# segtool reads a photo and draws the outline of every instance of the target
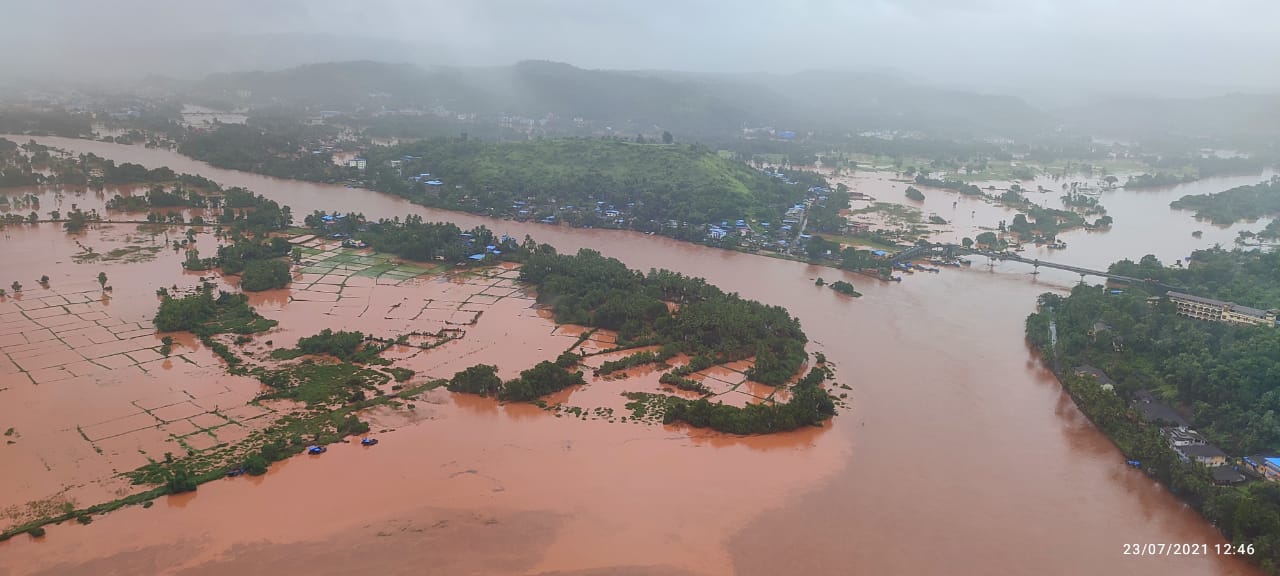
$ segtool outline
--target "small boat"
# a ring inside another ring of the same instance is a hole
[[[226,477],[237,477],[246,473],[243,467],[236,467],[238,468],[229,469],[226,473]]]
[[[307,448],[307,453],[311,455],[317,455],[325,453],[328,449],[324,446],[312,445]]]
[[[360,442],[362,446],[373,446],[378,444],[379,440],[375,438],[362,438]]]
[[[1127,463],[1128,465],[1136,468],[1140,468],[1141,466],[1141,462],[1136,460],[1128,460]]]

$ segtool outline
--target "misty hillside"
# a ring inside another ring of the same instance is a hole
[[[278,71],[217,74],[196,86],[202,96],[241,105],[291,105],[342,111],[370,111],[441,106],[451,111],[491,116],[557,117],[633,126],[677,129],[686,134],[719,134],[763,126],[799,131],[924,130],[952,135],[994,136],[1033,133],[1052,126],[1051,118],[1017,98],[944,90],[910,83],[888,75],[839,72],[808,72],[786,75],[716,75],[590,70],[554,62],[528,61],[509,66],[477,68],[421,68],[411,65],[361,61],[310,65]]]
[[[871,129],[924,130],[937,135],[999,135],[1012,136],[1038,132],[1052,127],[1052,119],[1048,114],[1035,109],[1019,98],[940,89],[913,84],[891,75],[848,72],[807,71],[771,79],[772,88],[795,104],[795,110],[808,119],[823,119],[836,124]]]
[[[1161,98],[1143,98],[1113,99],[1062,111],[1060,115],[1071,127],[1094,134],[1119,138],[1144,139],[1172,136],[1201,136],[1211,138],[1240,138],[1248,140],[1268,139],[1280,135],[1280,95],[1254,95],[1235,94],[1219,97],[1187,99]]]

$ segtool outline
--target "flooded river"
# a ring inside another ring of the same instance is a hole
[[[41,143],[129,162],[200,174],[226,185],[245,186],[292,207],[296,216],[318,209],[360,212],[371,218],[417,214],[553,244],[563,252],[589,246],[637,268],[663,267],[704,278],[728,291],[788,308],[837,368],[837,381],[851,385],[850,406],[824,428],[759,438],[736,438],[679,428],[557,418],[545,411],[434,391],[413,419],[390,414],[375,427],[395,428],[375,450],[340,444],[322,458],[298,457],[275,467],[263,478],[212,482],[193,494],[164,498],[151,509],[130,507],[96,519],[92,525],[51,527],[43,541],[22,536],[0,545],[0,574],[283,573],[343,574],[359,570],[403,574],[922,574],[1255,574],[1242,562],[1214,557],[1124,557],[1124,543],[1221,542],[1215,530],[1139,472],[1083,417],[1023,341],[1023,322],[1041,291],[1068,289],[1077,277],[1029,273],[1011,262],[907,277],[900,285],[784,260],[724,251],[628,232],[571,229],[502,221],[426,209],[371,191],[282,180],[223,170],[166,151],[47,137]],[[1210,228],[1167,208],[1169,193],[1141,191],[1102,198],[1116,219],[1116,230],[1076,242],[1085,231],[1062,235],[1072,248],[1051,256],[1067,263],[1097,266],[1152,251],[1164,259],[1180,258],[1192,247],[1191,230]],[[865,296],[854,300],[813,286],[817,276],[853,282]],[[39,277],[30,259],[5,256],[0,270],[22,266],[21,278]],[[1108,239],[1149,238],[1126,249]],[[47,243],[46,232],[9,229],[14,238],[34,233]],[[0,390],[0,416],[13,409]]]

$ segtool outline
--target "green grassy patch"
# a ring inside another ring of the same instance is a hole
[[[392,263],[380,263],[366,268],[355,273],[356,276],[375,278],[395,269],[396,265]]]
[[[330,364],[303,363],[294,366],[277,370],[256,369],[252,372],[262,381],[276,390],[262,395],[263,399],[284,398],[305,402],[309,407],[318,407],[351,400],[363,400],[369,391],[376,390],[376,386],[386,383],[391,378],[385,374],[350,363]]]
[[[388,371],[397,382],[407,382],[415,373],[415,371],[410,369],[399,367],[387,368],[387,373]]]
[[[919,224],[923,222],[922,212],[916,208],[902,205],[884,202],[876,202],[866,207],[851,211],[852,214],[857,214],[876,213],[883,214],[886,220],[891,223]]]

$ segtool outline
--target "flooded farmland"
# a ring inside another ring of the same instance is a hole
[[[1121,542],[1220,542],[1214,529],[1144,475],[1125,466],[1120,452],[1088,423],[1023,342],[1023,322],[1040,292],[1067,289],[1075,276],[1031,275],[1011,262],[949,271],[889,285],[844,272],[629,233],[522,224],[421,208],[371,191],[275,179],[212,168],[165,151],[73,140],[43,139],[47,144],[153,167],[164,165],[254,190],[303,214],[315,210],[355,211],[372,218],[416,214],[550,243],[565,252],[589,246],[639,269],[662,267],[697,276],[749,298],[789,308],[851,389],[847,406],[828,426],[766,437],[740,438],[677,427],[567,417],[545,410],[433,390],[411,411],[374,414],[375,429],[393,429],[375,449],[339,444],[322,457],[298,456],[259,478],[216,481],[191,494],[162,498],[153,508],[129,507],[95,519],[91,526],[57,525],[41,541],[24,537],[0,544],[0,574],[341,572],[354,566],[403,574],[429,564],[449,573],[725,573],[1254,574],[1244,563],[1217,557],[1125,557]],[[2,302],[0,413],[22,435],[0,452],[6,476],[4,507],[61,496],[91,501],[125,488],[110,477],[188,433],[219,439],[219,430],[255,420],[246,410],[215,426],[206,415],[246,404],[259,390],[255,380],[225,376],[217,358],[194,342],[181,342],[167,361],[149,324],[159,286],[196,284],[200,275],[181,272],[181,254],[162,248],[150,260],[77,263],[81,248],[58,227],[45,224],[6,228],[1,283],[21,280],[24,294]],[[481,361],[497,364],[505,376],[557,354],[578,335],[539,315],[509,276],[369,278],[365,261],[323,263],[332,248],[317,243],[289,289],[254,296],[253,305],[281,326],[261,339],[292,340],[326,327],[393,333],[467,323],[483,310],[464,338],[424,352],[403,349],[403,362],[426,376],[442,377]],[[1167,260],[1185,255],[1199,226],[1186,213],[1171,213],[1162,194],[1118,191],[1103,200],[1121,226],[1151,234],[1150,251]],[[1145,255],[1091,247],[1080,230],[1062,236],[1072,247],[1051,257],[1086,266]],[[135,224],[105,224],[80,239],[105,254],[108,243],[148,245]],[[560,399],[589,409],[620,401],[610,380],[593,381]],[[740,382],[741,367],[728,366],[701,377],[752,402],[764,393]],[[817,276],[851,281],[865,297],[853,300],[812,286]],[[111,279],[109,293],[94,279],[101,270]],[[86,362],[109,357],[100,373]],[[51,278],[48,290],[35,284],[41,273]],[[213,246],[217,240],[202,234],[196,244]]]

